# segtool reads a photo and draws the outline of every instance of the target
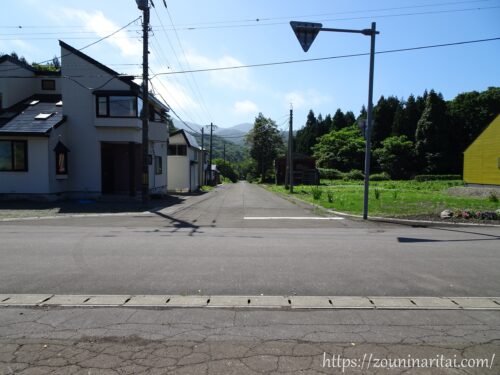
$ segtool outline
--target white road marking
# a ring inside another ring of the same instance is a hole
[[[345,218],[339,217],[244,217],[245,220],[342,220]]]

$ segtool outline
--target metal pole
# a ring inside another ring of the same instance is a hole
[[[202,173],[201,180],[202,178],[202,185],[205,185],[206,170],[205,165],[205,159],[204,140],[204,129],[202,126],[201,131],[201,145],[202,153],[201,157]]]
[[[289,171],[289,181],[290,193],[293,193],[293,108],[290,109],[289,124],[289,131],[288,148],[288,152],[289,158],[288,156],[289,165],[288,169]]]
[[[365,133],[366,144],[365,153],[365,159],[364,196],[363,219],[367,220],[368,216],[369,187],[370,164],[371,142],[371,135],[373,119],[372,113],[373,111],[373,90],[374,68],[375,43],[376,31],[376,23],[372,21],[371,34],[370,64],[369,77],[368,108],[367,111],[367,123]]]
[[[149,22],[150,17],[149,4],[143,8],[144,21],[143,19],[143,71],[142,94],[143,103],[142,114],[142,168],[142,202],[147,203],[149,199],[149,150],[148,152],[149,145],[148,132],[149,110],[148,76],[148,44]]]
[[[212,167],[213,146],[212,138],[213,136],[213,123],[211,123],[210,126],[210,142],[209,161],[209,167],[208,165],[210,182],[211,186],[213,184]]]

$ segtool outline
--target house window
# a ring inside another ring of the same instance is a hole
[[[0,171],[28,171],[27,154],[27,141],[14,141],[0,140]]]
[[[56,174],[59,175],[67,175],[68,173],[68,155],[69,149],[60,141],[59,141],[54,149],[56,160]]]
[[[42,90],[54,90],[56,89],[55,80],[51,79],[42,79],[41,82],[41,86]]]
[[[138,110],[137,97],[133,96],[97,96],[96,113],[98,117],[138,117]]]
[[[155,174],[158,175],[162,174],[162,157],[160,156],[155,156]]]
[[[169,145],[168,148],[168,155],[173,156],[186,156],[187,154],[187,146],[185,145]]]

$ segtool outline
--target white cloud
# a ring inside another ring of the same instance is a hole
[[[317,107],[322,104],[331,101],[332,99],[329,95],[324,95],[313,89],[309,89],[305,91],[297,91],[297,90],[286,93],[284,99],[284,106],[288,109],[291,103],[294,108],[312,108]]]
[[[249,100],[245,100],[241,101],[238,101],[234,103],[233,110],[235,114],[240,115],[249,115],[256,114],[260,111],[259,110],[258,106],[253,102]]]
[[[87,31],[93,32],[100,37],[104,37],[110,34],[115,30],[117,30],[121,27],[105,17],[101,11],[89,12],[80,9],[70,8],[64,8],[58,11],[58,16],[66,20],[76,20],[81,22]],[[142,43],[130,37],[125,30],[121,30],[104,41],[118,48],[124,57],[138,57],[142,56]]]
[[[177,84],[171,82],[161,77],[156,77],[153,82],[155,90],[160,93],[158,99],[164,99],[170,107],[171,106],[179,115],[183,116],[179,111],[185,112],[188,110],[198,109],[199,107],[197,103],[188,95],[185,89],[181,86]],[[161,79],[161,84],[157,81]]]
[[[235,69],[213,71],[209,72],[211,82],[215,85],[226,88],[230,87],[231,88],[241,90],[248,90],[254,87],[254,86],[250,78],[250,71],[246,68],[241,68]],[[189,51],[185,56],[188,63],[192,69],[219,68],[244,65],[243,63],[234,57],[227,55],[214,59]]]

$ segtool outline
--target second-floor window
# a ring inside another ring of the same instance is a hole
[[[96,101],[96,113],[98,117],[137,117],[139,116],[137,104],[137,96],[97,96]]]
[[[186,156],[187,154],[187,146],[185,145],[177,145],[173,144],[168,146],[168,155],[171,156]]]

